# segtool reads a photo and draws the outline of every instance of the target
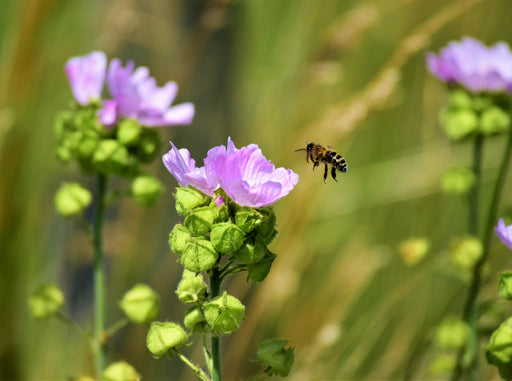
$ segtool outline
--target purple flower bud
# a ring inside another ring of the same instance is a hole
[[[489,91],[489,92],[512,91],[512,53],[508,45],[502,42],[488,47],[481,42],[472,38],[467,37],[458,42],[452,42],[446,47],[441,50],[439,56],[429,52],[426,58],[429,71],[441,80],[448,83],[460,85],[473,92]]]
[[[102,91],[106,73],[107,60],[105,54],[100,51],[96,51],[84,56],[74,57],[68,60],[65,66],[65,71],[72,89],[73,95],[77,102],[82,105],[86,105],[90,103],[91,99],[99,99]]]
[[[191,124],[195,112],[194,105],[190,103],[184,103],[174,107],[170,107],[177,94],[178,88],[176,82],[168,82],[164,87],[160,88],[157,85],[155,79],[149,76],[149,70],[145,67],[139,67],[134,71],[134,62],[129,60],[124,68],[119,59],[113,59],[110,64],[107,75],[107,85],[117,105],[119,116],[136,119],[143,125],[152,127],[163,126],[168,126],[180,124]]]
[[[500,219],[497,226],[495,227],[495,231],[497,235],[503,243],[507,245],[511,250],[512,248],[512,225],[506,226],[504,220]]]

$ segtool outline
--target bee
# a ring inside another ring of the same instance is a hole
[[[313,170],[322,163],[325,163],[324,178],[324,182],[325,184],[328,174],[328,165],[332,166],[331,170],[331,174],[332,178],[336,181],[336,170],[339,170],[341,172],[347,172],[347,163],[343,156],[328,147],[324,145],[312,143],[308,143],[305,148],[301,148],[296,150],[295,152],[305,150],[307,153],[306,160],[308,163],[310,158],[313,163]]]

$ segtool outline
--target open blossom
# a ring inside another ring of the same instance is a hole
[[[105,54],[100,51],[96,51],[84,56],[74,57],[68,60],[65,66],[65,72],[68,78],[75,100],[82,105],[86,105],[90,103],[91,99],[100,99],[106,73],[107,61]]]
[[[135,119],[145,126],[167,126],[179,124],[191,124],[195,112],[193,103],[186,103],[171,107],[179,89],[175,82],[169,82],[161,88],[158,87],[154,78],[149,76],[149,70],[145,67],[139,67],[134,72],[134,62],[129,60],[123,68],[121,61],[114,58],[110,63],[107,75],[107,85],[113,97],[113,101],[105,101],[103,112],[99,111],[103,123],[107,125],[120,116]]]
[[[190,157],[190,153],[186,148],[179,149],[171,142],[172,149],[167,153],[163,155],[163,162],[168,170],[177,180],[181,185],[186,186],[191,185],[202,192],[211,196],[214,196],[214,191],[219,187],[215,180],[211,181],[207,179],[204,167],[196,168],[195,164],[195,160]]]
[[[506,226],[506,225],[503,219],[500,219],[497,226],[495,227],[495,231],[498,236],[503,243],[507,245],[511,250],[512,248],[512,225]]]
[[[229,137],[227,147],[222,146],[216,147],[209,152],[205,161],[207,172],[214,174],[217,178],[219,185],[226,193],[232,199],[239,205],[257,207],[270,205],[288,194],[298,182],[298,175],[289,169],[281,168],[276,169],[274,165],[264,157],[260,148],[255,143],[237,150]]]
[[[105,80],[113,99],[102,100],[102,108],[98,112],[99,120],[107,127],[115,125],[120,117],[135,119],[142,125],[151,127],[168,126],[191,123],[195,112],[194,105],[190,103],[185,103],[171,107],[179,89],[175,82],[169,82],[161,88],[157,87],[156,80],[149,75],[149,70],[145,67],[140,67],[134,70],[134,64],[131,60],[124,67],[119,59],[112,59],[107,72],[107,59],[103,52],[97,51],[85,56],[71,58],[65,65],[65,71],[72,89],[73,95],[77,102],[83,105],[89,104],[92,99],[100,99]]]
[[[438,55],[431,53],[427,54],[427,64],[430,72],[443,81],[448,83],[460,85],[473,92],[490,91],[488,92],[512,91],[512,53],[509,46],[505,43],[501,42],[489,47],[488,47],[478,40],[467,37],[458,42],[452,42],[446,47],[442,49]]]
[[[291,170],[283,168],[277,168],[265,158],[258,146],[254,144],[238,149],[234,145],[229,137],[227,146],[218,146],[210,149],[204,162],[204,167],[196,168],[194,160],[190,158],[189,150],[183,149],[179,150],[171,143],[173,149],[163,156],[163,161],[167,168],[176,178],[181,185],[191,185],[207,194],[212,195],[214,190],[220,187],[233,201],[242,206],[259,207],[270,205],[288,194],[298,182],[298,175]]]

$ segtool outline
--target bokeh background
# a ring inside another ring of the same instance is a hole
[[[381,380],[444,379],[431,371],[431,363],[441,353],[432,346],[433,330],[444,317],[460,314],[467,285],[450,271],[445,256],[451,240],[467,231],[466,200],[441,193],[439,179],[443,170],[452,165],[470,165],[471,147],[451,144],[439,129],[437,113],[447,101],[447,89],[425,70],[425,51],[437,51],[451,40],[471,35],[488,43],[512,41],[511,0],[320,0],[2,0],[0,12],[0,380],[66,380],[94,372],[88,349],[74,331],[57,320],[42,322],[31,319],[25,299],[42,282],[55,282],[65,290],[67,301],[65,313],[83,325],[92,326],[92,252],[76,221],[60,219],[53,207],[53,196],[62,181],[79,181],[93,189],[94,179],[80,175],[74,166],[63,166],[55,159],[53,125],[57,113],[70,105],[71,93],[62,68],[68,58],[97,50],[148,67],[161,85],[170,79],[179,82],[178,102],[194,101],[197,113],[191,126],[160,129],[163,140],[188,148],[199,162],[213,145],[225,144],[230,135],[238,147],[256,142],[276,165],[294,169],[301,177],[295,191],[275,205],[279,233],[271,248],[278,256],[269,276],[262,284],[246,284],[244,274],[232,279],[225,287],[247,305],[246,319],[240,330],[222,341],[225,380],[246,379],[258,370],[253,360],[259,343],[269,337],[284,337],[297,349],[291,380]],[[179,220],[170,195],[177,183],[158,160],[148,169],[162,180],[167,190],[156,207],[143,211],[128,198],[109,210],[105,233],[107,264],[107,323],[112,324],[123,315],[116,302],[136,283],[149,283],[161,296],[161,320],[180,321],[186,309],[173,294],[182,270],[167,245],[168,233]],[[153,360],[145,346],[146,328],[130,324],[108,344],[108,361],[127,360],[147,380],[192,380],[196,377],[176,359]],[[321,171],[312,172],[303,152],[293,152],[308,141],[329,144],[346,157],[350,170],[324,185]],[[512,265],[506,247],[495,240],[482,297],[496,299],[496,273]],[[501,137],[485,142],[482,205],[485,209],[503,143]],[[433,243],[426,259],[414,266],[407,266],[397,250],[400,242],[411,237],[426,237]],[[511,215],[511,181],[506,186],[500,216]],[[481,356],[481,379],[498,378]],[[184,350],[199,364],[203,358],[199,347],[194,345]],[[507,304],[502,306],[503,318],[512,314]],[[128,185],[120,179],[112,185],[119,188]]]

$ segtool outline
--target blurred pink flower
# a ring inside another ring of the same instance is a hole
[[[488,92],[512,91],[512,53],[509,46],[503,42],[498,43],[490,47],[488,47],[478,40],[467,37],[458,42],[452,42],[440,51],[439,56],[429,52],[426,58],[429,71],[441,80],[448,83],[460,85],[473,92],[490,91]]]
[[[106,73],[107,61],[105,54],[100,51],[95,51],[88,55],[75,57],[68,60],[65,66],[65,72],[68,78],[75,100],[82,105],[86,105],[90,103],[91,99],[100,99]]]
[[[512,225],[506,226],[506,225],[503,219],[500,219],[497,226],[495,227],[495,231],[497,235],[503,243],[507,245],[511,250],[512,248]]]
[[[151,127],[166,126],[191,123],[195,112],[194,105],[190,102],[171,107],[179,89],[175,82],[169,82],[161,88],[158,87],[154,78],[149,76],[149,70],[145,67],[140,67],[135,70],[133,61],[128,61],[124,68],[119,59],[113,59],[110,64],[107,75],[107,85],[115,103],[115,108],[110,103],[108,112],[99,112],[103,123],[107,125],[115,123],[118,117],[124,117],[138,120],[142,125]]]

